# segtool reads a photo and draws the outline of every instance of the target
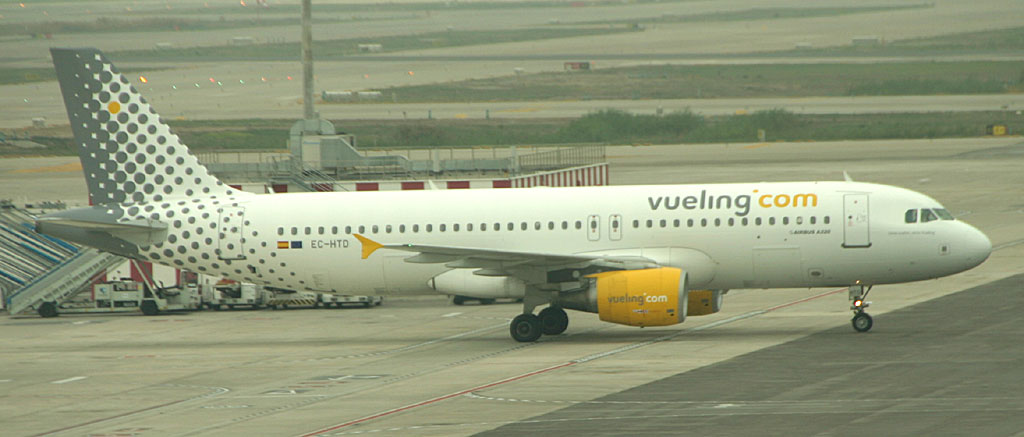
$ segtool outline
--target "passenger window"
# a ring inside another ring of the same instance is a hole
[[[548,229],[550,230],[554,230],[555,226],[555,223],[550,221],[549,221],[548,225]]]
[[[719,218],[715,218],[714,221],[714,225],[717,227],[721,226],[721,219]]]
[[[952,214],[951,214],[945,209],[937,208],[933,211],[943,220],[955,220],[955,219]]]
[[[803,217],[801,215],[800,217],[796,217],[796,224],[798,225],[802,225],[803,221]]]
[[[480,230],[482,231],[486,231],[487,229],[487,224],[485,223],[481,223],[480,226]]]
[[[830,218],[829,216],[825,216],[823,219],[823,223],[826,224],[830,224]]]
[[[735,222],[734,218],[730,217],[728,220],[728,226],[734,226]]]
[[[776,220],[775,219],[774,217],[770,217],[768,221],[769,226],[770,225],[774,225]]]
[[[763,222],[761,217],[757,217],[756,219],[755,217],[755,225],[760,226],[761,226]]]
[[[297,227],[292,227],[291,230],[291,235],[296,235],[298,234],[298,230]]]
[[[399,232],[401,233],[405,233],[406,229],[406,225],[403,224],[399,226]]]
[[[537,221],[534,226],[535,230],[540,230],[541,228],[541,222]]]
[[[512,222],[508,222],[507,225],[507,230],[509,231],[513,231],[514,229],[514,225]]]
[[[743,217],[745,218],[742,218],[741,222],[743,226],[747,226],[749,222],[748,218],[747,217]]]
[[[921,209],[921,222],[923,223],[938,220],[938,218],[932,210],[928,209]]]
[[[691,229],[694,225],[694,220],[692,219],[687,219],[687,227],[691,227]]]
[[[318,234],[323,235],[325,232],[325,228],[323,226],[319,226],[321,227],[318,227]]]
[[[432,224],[427,224],[425,228],[425,231],[429,233],[430,232],[432,232],[433,228]]]
[[[365,233],[365,227],[364,225],[360,225],[358,228],[358,233],[363,234]]]
[[[918,219],[918,210],[916,209],[910,209],[905,212],[905,223],[917,223]]]
[[[500,231],[501,228],[500,223],[496,222],[493,225],[494,232],[495,231]]]
[[[456,223],[457,224],[453,224],[453,232],[458,232],[460,229],[460,225]]]
[[[340,229],[336,226],[332,226],[331,230],[334,235],[338,234],[338,229]]]
[[[783,225],[788,225],[789,223],[789,217],[783,217],[782,222]]]
[[[649,219],[647,220],[646,221],[646,227],[648,228],[652,228],[653,226],[653,220]]]
[[[640,224],[639,220],[635,220],[637,219],[633,220],[633,227],[636,228],[634,229],[639,228]]]
[[[665,228],[667,225],[667,221],[664,219],[660,220],[660,224],[659,222],[661,228]]]
[[[278,235],[284,235],[284,229],[283,227],[279,227],[277,230]]]
[[[577,230],[582,229],[582,222],[578,220],[575,223],[575,227]]]
[[[568,228],[568,222],[566,221],[562,221],[561,225],[561,229],[563,230],[567,230]]]
[[[520,227],[522,231],[526,231],[528,228],[528,226],[526,222],[521,222],[521,226]]]
[[[702,227],[706,227],[708,222],[706,218],[702,218],[700,223]]]
[[[412,227],[413,234],[414,233],[418,233],[419,231],[419,226],[418,224],[414,224]]]
[[[392,231],[392,225],[388,224],[390,225],[386,225],[385,229],[386,233],[391,233]]]
[[[305,235],[311,235],[312,231],[311,227],[305,227],[304,230]]]
[[[379,226],[377,225],[373,225],[372,228],[372,233],[376,234],[377,233],[379,232]]]
[[[812,225],[816,224],[816,217],[812,216],[811,218],[810,216],[810,224]]]
[[[673,224],[674,227],[676,228],[680,227],[681,221],[678,219],[674,219]]]
[[[438,228],[439,232],[445,232],[447,229],[447,225],[443,223],[441,225],[440,223]]]

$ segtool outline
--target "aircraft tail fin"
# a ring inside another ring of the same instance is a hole
[[[92,48],[52,48],[51,52],[58,79],[93,204],[133,204],[166,201],[173,198],[230,196],[239,193],[215,178],[208,171],[178,138],[134,86],[99,50]]]

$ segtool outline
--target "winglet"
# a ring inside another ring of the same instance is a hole
[[[362,259],[366,259],[373,253],[378,249],[384,246],[377,242],[363,236],[359,234],[353,234],[362,244]]]

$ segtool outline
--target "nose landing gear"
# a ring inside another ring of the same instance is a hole
[[[865,310],[871,303],[864,300],[872,287],[870,286],[859,285],[849,286],[849,298],[851,302],[851,310],[855,313],[851,321],[853,328],[858,332],[867,332],[873,327],[873,319]]]

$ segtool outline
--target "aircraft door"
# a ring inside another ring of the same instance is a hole
[[[868,194],[846,194],[844,197],[844,215],[843,219],[844,227],[844,240],[843,247],[850,248],[865,248],[871,246],[870,238]]]
[[[598,215],[589,215],[588,218],[587,223],[588,241],[600,241],[600,219]]]
[[[609,219],[609,236],[610,240],[616,241],[621,240],[622,236],[622,219],[621,215],[617,214],[612,214]]]
[[[224,260],[241,260],[246,258],[244,253],[243,240],[244,212],[244,208],[240,207],[225,207],[219,210],[219,218],[218,227],[219,231],[218,258]]]

